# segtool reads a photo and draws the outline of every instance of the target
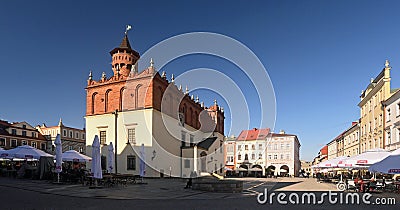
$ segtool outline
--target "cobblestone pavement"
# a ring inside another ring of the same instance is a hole
[[[177,179],[145,179],[146,184],[129,184],[126,186],[120,186],[97,189],[91,189],[87,186],[66,184],[62,185],[52,183],[48,181],[15,179],[0,177],[0,196],[1,200],[0,209],[83,209],[87,210],[94,209],[267,209],[271,207],[275,209],[332,209],[336,210],[341,209],[375,209],[379,206],[361,204],[359,205],[350,205],[340,204],[332,205],[325,201],[322,205],[295,205],[291,204],[287,205],[282,205],[277,203],[260,205],[257,201],[257,195],[266,189],[270,192],[275,191],[275,193],[282,192],[288,195],[296,190],[300,196],[304,193],[317,190],[316,195],[318,196],[325,191],[335,189],[335,184],[319,183],[314,179],[290,178],[280,178],[276,179],[266,178],[242,178],[244,189],[242,193],[212,193],[187,189],[183,189],[186,184],[185,180]],[[373,194],[374,198],[378,197],[383,198],[395,197],[397,205],[380,205],[378,209],[399,209],[400,198],[399,194]]]

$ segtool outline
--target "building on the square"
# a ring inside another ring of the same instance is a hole
[[[260,129],[254,128],[250,130],[244,130],[240,133],[236,139],[236,154],[234,160],[236,163],[235,169],[240,169],[238,168],[247,169],[246,173],[254,171],[254,173],[258,172],[265,176],[266,162],[265,160],[266,156],[266,147],[268,143],[268,136],[270,133],[270,128]]]
[[[310,161],[301,160],[301,170],[305,173],[306,173],[311,176],[313,175],[313,171],[311,165],[312,167],[312,162]]]
[[[359,153],[359,123],[357,122],[352,122],[352,123],[351,127],[346,130],[343,134],[343,140],[344,152],[343,156],[349,157],[351,156],[358,155]]]
[[[139,73],[137,64],[140,57],[139,53],[132,49],[126,33],[121,44],[110,52],[112,61],[111,66],[113,74],[108,77],[104,71],[100,79],[95,81],[91,71],[86,86],[87,97],[86,108],[86,142],[87,154],[91,155],[91,146],[94,137],[98,134],[101,145],[103,168],[106,168],[107,146],[111,141],[115,147],[116,157],[113,172],[129,174],[139,174],[139,167],[141,156],[144,156],[146,177],[174,176],[179,177],[186,177],[212,172],[223,173],[224,161],[223,141],[224,137],[224,110],[216,103],[208,108],[199,102],[198,97],[190,96],[187,87],[185,92],[175,86],[173,74],[169,82],[165,72],[160,75],[155,69],[153,59],[151,59],[149,66]]]
[[[266,173],[269,174],[273,173],[274,175],[287,176],[287,175],[294,176],[298,176],[301,168],[300,158],[299,151],[301,146],[299,140],[297,136],[292,134],[286,134],[283,130],[279,133],[273,133],[269,135],[267,140],[266,157]]]
[[[62,151],[64,152],[69,150],[73,150],[77,151],[81,153],[85,153],[86,145],[86,138],[85,129],[81,129],[69,127],[64,125],[61,118],[57,126],[52,126],[48,127],[44,123],[40,126],[36,126],[36,129],[44,136],[49,140],[47,147],[47,152],[51,154],[55,154],[55,146],[54,142],[57,134],[60,134],[62,146]]]
[[[39,131],[26,122],[16,122],[10,123],[6,121],[0,120],[0,148],[7,149],[11,149],[20,146],[24,145],[28,145],[41,150],[46,151],[47,147],[48,141]]]
[[[337,157],[340,157],[344,155],[344,132],[342,133],[335,139],[337,143]]]
[[[332,140],[327,144],[328,155],[327,160],[328,160],[338,157],[337,152],[338,148],[336,138]]]
[[[328,160],[328,145],[326,145],[322,147],[317,155],[314,159],[312,163],[314,164],[312,165],[315,165],[321,162],[323,162],[327,160]],[[335,150],[336,152],[337,154],[337,150]]]
[[[360,123],[360,154],[368,150],[376,148],[385,148],[385,137],[384,126],[385,122],[384,109],[382,102],[388,99],[396,91],[391,89],[390,82],[391,81],[390,72],[391,68],[387,59],[385,65],[383,69],[376,78],[371,78],[370,82],[365,90],[363,90],[360,96],[361,100],[358,105],[360,109],[361,118]]]
[[[232,135],[233,136],[227,137],[225,137],[224,145],[225,151],[224,157],[225,165],[225,170],[229,170],[233,171],[236,170],[236,160],[235,156],[236,152],[236,137]]]
[[[385,101],[383,103],[385,110],[384,118],[385,124],[385,149],[389,151],[392,151],[397,149],[400,148],[400,95],[400,91],[397,91],[390,97]]]

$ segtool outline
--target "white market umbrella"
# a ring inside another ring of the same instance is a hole
[[[112,173],[112,171],[114,167],[114,147],[111,141],[110,144],[108,146],[108,155],[107,159],[108,163],[108,169],[109,173]]]
[[[342,162],[349,158],[345,156],[341,156],[339,157],[338,157],[322,162],[318,164],[317,168],[334,168],[339,167],[339,162]]]
[[[56,152],[55,150],[56,160],[55,167],[57,175],[57,181],[59,184],[59,175],[62,171],[62,146],[60,134],[57,134],[54,144],[56,145]]]
[[[262,169],[255,167],[250,169],[247,171],[257,172],[261,172],[262,170]]]
[[[139,169],[139,173],[141,177],[144,177],[145,173],[145,151],[144,144],[141,145],[140,154],[140,160]]]
[[[16,148],[8,150],[4,150],[0,152],[0,156],[2,157],[13,158],[32,159],[40,159],[40,157],[55,157],[41,150],[35,148],[28,145],[22,145],[24,146],[19,146]]]
[[[92,160],[92,158],[78,152],[74,150],[70,150],[65,152],[62,154],[62,160],[65,161],[82,162],[87,162]]]
[[[369,167],[369,171],[374,172],[379,172],[387,174],[400,174],[400,148],[392,152],[384,159],[374,164]]]
[[[375,163],[380,161],[388,156],[391,153],[379,148],[375,148],[367,151],[363,153],[350,157],[344,160],[339,162],[338,166],[340,167],[351,168],[363,167],[367,167]]]
[[[92,146],[92,159],[91,172],[93,173],[93,177],[97,179],[102,179],[102,172],[101,163],[100,144],[99,139],[97,135],[95,135],[94,140]]]

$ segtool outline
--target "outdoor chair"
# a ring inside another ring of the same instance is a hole
[[[358,189],[355,183],[354,184],[354,180],[348,180],[347,183],[347,189],[348,191],[352,191],[357,192],[358,190]]]

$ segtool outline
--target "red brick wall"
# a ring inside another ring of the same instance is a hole
[[[203,120],[203,123],[217,123],[214,130],[223,134],[224,132],[224,116],[217,106],[205,111],[198,102],[191,100],[190,96],[183,93],[173,84],[169,83],[166,79],[162,78],[158,73],[154,74],[155,70],[153,67],[149,67],[138,74],[131,74],[127,78],[123,75],[116,76],[100,81],[88,81],[87,92],[86,115],[93,115],[111,113],[116,110],[132,110],[146,108],[153,108],[178,119],[178,112],[185,112],[185,123],[197,129],[201,127],[200,116],[202,112],[207,112],[209,116],[216,117],[216,120]]]

